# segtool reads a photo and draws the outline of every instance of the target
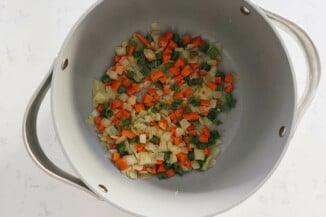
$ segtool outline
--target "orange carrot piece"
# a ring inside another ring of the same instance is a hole
[[[221,84],[222,82],[222,78],[220,77],[215,77],[215,83],[217,84]]]
[[[204,127],[206,128],[203,128],[202,133],[203,134],[207,136],[208,137],[210,137],[210,132],[208,127]]]
[[[189,121],[194,121],[199,119],[199,114],[196,112],[192,112],[188,113],[185,113],[182,115],[184,119],[188,120]]]
[[[183,59],[179,58],[175,61],[174,66],[177,67],[183,68],[185,65],[185,61]]]
[[[168,48],[173,49],[175,49],[177,46],[176,42],[175,42],[172,40],[171,39],[168,45]]]
[[[210,149],[206,148],[205,148],[203,152],[204,152],[205,156],[209,156],[210,154]]]
[[[144,93],[143,102],[146,103],[151,103],[153,99],[154,98],[150,95],[146,93],[145,95]]]
[[[127,111],[123,109],[123,110],[120,111],[121,116],[122,116],[126,118],[130,118],[131,116],[130,112]]]
[[[134,134],[131,130],[125,129],[122,130],[122,135],[127,137],[128,138],[133,138],[136,136]]]
[[[206,135],[202,134],[200,134],[199,139],[199,141],[204,143],[208,143],[208,137]]]
[[[190,36],[185,36],[182,41],[184,46],[185,45],[186,45],[190,43],[191,41],[191,40]]]
[[[159,79],[159,80],[162,84],[166,84],[168,79],[166,79],[168,78],[164,76],[160,78]]]
[[[112,156],[111,160],[115,162],[116,161],[120,158],[120,156],[119,152],[114,152],[112,155]]]
[[[156,164],[161,165],[165,162],[162,160],[156,160]]]
[[[187,77],[189,75],[193,72],[193,69],[189,66],[185,66],[181,72],[181,74],[183,77]]]
[[[142,35],[140,33],[136,33],[135,35],[147,48],[151,48],[151,46],[147,39]]]
[[[113,124],[115,125],[119,125],[121,121],[117,118],[114,118],[112,121]]]
[[[200,100],[200,106],[205,106],[209,107],[210,105],[210,100]]]
[[[165,38],[162,37],[159,42],[159,47],[162,48],[166,48],[168,45],[169,41]]]
[[[154,121],[150,121],[149,124],[151,126],[157,126],[157,123]]]
[[[119,56],[115,56],[114,59],[115,64],[116,63],[120,61],[121,57]]]
[[[127,93],[130,95],[132,95],[140,91],[141,89],[141,88],[138,84],[132,83],[131,86],[130,85],[127,89]]]
[[[233,81],[233,76],[229,73],[225,75],[224,81],[227,83],[232,83]]]
[[[222,104],[222,100],[220,99],[216,99],[216,103],[217,105],[221,105]]]
[[[169,31],[165,33],[164,34],[162,37],[168,39],[166,40],[171,40],[173,37],[173,33]]]
[[[179,137],[171,137],[173,142],[175,145],[179,145],[182,141],[183,140]]]
[[[207,85],[209,88],[215,91],[217,90],[217,84],[213,82],[208,82]]]
[[[199,76],[205,76],[209,74],[205,71],[203,69],[202,71],[201,69],[198,73]]]
[[[166,86],[163,87],[163,91],[166,95],[167,94],[171,93],[172,90],[168,87]]]
[[[125,69],[121,64],[117,63],[115,65],[115,70],[120,76],[125,70]]]
[[[132,81],[128,78],[127,77],[122,80],[122,84],[123,86],[128,87],[132,84]]]
[[[174,98],[177,99],[183,98],[183,94],[180,90],[178,93],[177,91],[174,95]]]
[[[168,125],[168,123],[166,119],[162,118],[161,118],[158,124],[158,126],[164,130],[166,130]]]
[[[121,100],[117,99],[115,101],[114,99],[111,103],[111,108],[113,109],[117,109],[122,108],[123,104],[123,102]]]
[[[102,112],[104,109],[103,105],[99,104],[96,109],[98,112]]]
[[[163,63],[168,63],[169,62],[171,58],[171,54],[163,54]]]
[[[103,124],[99,124],[97,128],[99,130],[97,131],[103,132],[105,130],[105,126]]]
[[[152,175],[157,174],[157,170],[155,165],[152,165],[151,170],[151,174],[154,174]]]
[[[111,88],[116,91],[118,90],[121,85],[121,82],[117,80],[113,81],[110,83]]]
[[[140,153],[143,152],[145,152],[145,145],[140,143],[136,144],[135,145],[136,150]]]
[[[116,149],[117,145],[113,143],[111,144],[109,144],[110,149]]]
[[[192,90],[189,86],[184,92],[184,96],[185,98],[189,98],[192,94]]]
[[[199,47],[203,45],[204,43],[204,41],[200,38],[202,37],[198,36],[194,38],[191,40],[191,42],[194,46],[195,47]]]
[[[128,166],[127,162],[124,158],[120,158],[116,161],[116,165],[120,170],[124,170],[128,168]]]
[[[183,164],[185,167],[190,168],[192,167],[191,161],[188,159],[186,160],[185,161]]]
[[[173,101],[174,100],[169,99],[168,101],[167,99],[167,104],[170,105],[172,105]]]
[[[193,148],[187,145],[186,147],[188,151],[189,152],[190,152],[194,149]]]
[[[134,55],[133,54],[135,51],[135,47],[132,46],[128,46],[127,51],[128,56]]]
[[[134,107],[137,113],[141,112],[141,111],[145,110],[145,108],[143,104],[135,104]]]
[[[166,170],[165,166],[166,165],[163,164],[159,165],[159,166],[157,170],[158,173],[163,172],[167,171]]]
[[[169,178],[175,175],[175,173],[173,169],[169,169],[166,173],[167,177],[169,177]]]
[[[209,112],[209,107],[205,106],[200,106],[199,109],[201,114],[205,116],[207,116]]]
[[[162,78],[160,77],[164,76],[163,72],[159,70],[154,72],[150,75],[152,80],[153,82],[154,80],[154,82],[158,80],[160,79],[158,78]]]
[[[183,138],[183,141],[186,143],[184,144],[189,144],[190,142],[190,137],[187,136]]]
[[[180,73],[179,67],[176,66],[174,67],[169,68],[169,70],[171,73],[172,74],[175,76],[179,75]]]
[[[233,86],[231,85],[227,85],[229,86],[225,86],[225,88],[224,88],[227,93],[231,93],[233,90]]]
[[[179,162],[181,163],[185,162],[188,158],[187,154],[186,154],[182,152],[178,152],[180,153],[176,154],[176,156]]]

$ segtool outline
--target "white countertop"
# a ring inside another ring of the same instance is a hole
[[[55,217],[76,216],[82,217],[95,216],[99,217],[110,216],[125,217],[130,216],[106,203],[102,202],[83,192],[54,180],[41,171],[28,156],[22,141],[22,120],[25,108],[29,99],[47,71],[60,47],[66,35],[74,23],[79,17],[95,0],[73,0],[69,1],[31,0],[27,1],[17,0],[0,0],[0,121],[0,217],[36,216],[40,217],[47,216]],[[222,217],[237,217],[241,216],[260,217],[288,216],[305,217],[321,217],[326,215],[326,130],[325,126],[326,116],[326,85],[325,76],[323,76],[315,99],[301,122],[284,158],[276,171],[261,189],[240,205],[220,215]],[[326,32],[325,25],[326,15],[325,11],[326,5],[325,0],[291,0],[287,1],[281,0],[268,1],[264,0],[256,0],[260,5],[270,10],[278,13],[301,25],[309,34],[318,48],[323,66],[326,62]],[[45,144],[44,148],[51,158],[69,171],[69,166],[60,150],[52,125],[48,98],[42,106],[39,118],[39,131],[41,142]],[[303,58],[298,49],[289,37],[285,37],[293,63],[298,75],[299,84],[303,83],[304,75]],[[298,88],[302,91],[302,84]]]

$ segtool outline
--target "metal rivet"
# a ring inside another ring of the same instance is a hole
[[[107,187],[102,184],[99,184],[98,187],[105,193],[109,192],[108,191]]]
[[[242,5],[240,9],[242,13],[246,15],[250,15],[251,12],[250,11],[247,7],[243,6]]]
[[[63,70],[65,70],[67,68],[68,64],[68,59],[66,58],[62,61],[61,68]]]
[[[287,127],[283,126],[279,129],[279,135],[280,137],[284,137],[286,134],[287,129],[285,128]]]

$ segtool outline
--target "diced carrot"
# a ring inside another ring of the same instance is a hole
[[[110,149],[116,149],[117,145],[114,143],[110,144],[109,145]]]
[[[103,124],[99,124],[97,128],[99,130],[97,131],[103,132],[105,130],[105,126]]]
[[[233,78],[232,74],[229,73],[225,75],[224,81],[227,83],[232,83],[233,82]]]
[[[208,82],[207,85],[210,89],[215,90],[213,91],[217,90],[217,84],[213,82]]]
[[[122,80],[122,84],[123,86],[128,87],[132,84],[132,81],[128,78],[127,77]]]
[[[112,121],[113,124],[115,125],[119,125],[121,121],[117,118],[114,118]]]
[[[200,106],[199,108],[201,115],[207,116],[209,112],[209,107],[205,106]]]
[[[168,78],[164,76],[160,78],[159,79],[159,80],[162,84],[166,84],[168,79],[166,79]]]
[[[104,109],[103,105],[101,104],[99,104],[96,109],[98,112],[102,112]]]
[[[151,103],[144,103],[145,107],[151,107],[155,106],[155,103],[153,102],[149,102]]]
[[[156,164],[161,165],[165,162],[162,160],[156,160]]]
[[[154,174],[152,175],[157,174],[157,170],[155,165],[152,165],[151,168],[151,174]]]
[[[199,114],[196,112],[192,112],[188,113],[185,113],[182,115],[184,119],[188,120],[189,121],[194,121],[199,119]]]
[[[166,130],[168,125],[168,123],[166,119],[162,118],[161,118],[158,124],[158,126],[164,130]]]
[[[137,113],[141,112],[141,111],[145,110],[145,108],[143,104],[135,104],[134,107]]]
[[[209,74],[205,71],[203,69],[202,71],[201,69],[198,73],[199,76],[205,76]]]
[[[148,124],[151,126],[156,126],[158,124],[154,121],[152,121]]]
[[[117,62],[115,66],[115,70],[120,76],[125,70],[125,69],[122,65],[118,65],[118,63]]]
[[[158,78],[162,78],[160,77],[164,76],[163,72],[159,70],[154,72],[150,75],[152,80],[153,82],[154,80],[154,82],[158,80],[160,79]]]
[[[191,96],[192,92],[192,88],[188,87],[184,92],[184,96],[185,98],[189,98]]]
[[[215,83],[217,84],[221,84],[222,82],[222,78],[220,77],[215,77]]]
[[[194,38],[191,40],[191,42],[194,46],[195,47],[199,47],[203,45],[204,43],[204,41],[200,38],[202,37],[198,36]]]
[[[146,93],[145,93],[143,98],[143,102],[145,103],[149,103],[152,102],[153,98],[152,96]]]
[[[168,48],[173,49],[175,49],[177,46],[177,44],[172,40],[171,39],[168,45]]]
[[[189,66],[185,66],[181,72],[181,74],[183,77],[187,77],[189,75],[193,72],[193,69]]]
[[[191,40],[190,36],[185,36],[182,41],[184,46],[185,45],[186,45],[190,43],[191,41]]]
[[[132,83],[131,86],[130,85],[127,89],[127,93],[130,95],[132,95],[140,91],[141,89],[141,88],[138,84],[134,83]]]
[[[185,167],[190,168],[192,167],[191,161],[188,159],[186,160],[185,161],[183,164]]]
[[[163,54],[163,63],[168,63],[169,62],[171,58],[171,54]]]
[[[168,87],[170,86],[166,85],[163,87],[163,91],[165,94],[169,94],[172,90]]]
[[[123,110],[120,111],[121,116],[122,116],[126,118],[130,118],[131,116],[130,112],[127,111],[123,109]]]
[[[183,98],[183,94],[180,90],[178,93],[177,91],[174,95],[174,98],[177,99]]]
[[[177,84],[177,85],[181,86],[184,82],[183,77],[182,75],[179,75],[174,78]]]
[[[198,135],[197,134],[196,130],[192,129],[194,130],[188,130],[188,134],[194,136]]]
[[[178,152],[180,153],[176,154],[176,156],[179,162],[183,164],[188,158],[187,154],[186,154],[183,152]]]
[[[162,37],[168,39],[166,40],[171,40],[173,37],[173,33],[169,31],[167,33],[166,31]]]
[[[115,64],[116,63],[120,61],[121,57],[119,56],[115,56],[114,59]]]
[[[231,84],[227,86],[224,87],[226,88],[224,88],[227,93],[231,93],[233,90],[233,86]]]
[[[165,166],[166,165],[163,164],[159,165],[159,166],[157,170],[158,173],[163,172],[167,171],[166,170]]]
[[[216,103],[217,105],[221,105],[222,104],[222,100],[220,99],[216,99]]]
[[[136,33],[135,35],[147,48],[151,48],[151,46],[147,39],[142,35],[140,33]]]
[[[155,101],[159,101],[160,99],[160,97],[161,96],[157,95],[153,97],[154,102]]]
[[[128,166],[127,161],[123,158],[119,158],[116,162],[117,167],[121,170],[124,170],[128,168]]]
[[[190,140],[190,137],[187,136],[183,138],[183,141],[186,143],[184,144],[189,144]]]
[[[195,70],[199,68],[199,67],[197,63],[193,63],[191,64],[190,65],[191,69]]]
[[[149,88],[147,92],[152,96],[158,95],[157,94],[157,89],[155,88]]]
[[[121,85],[121,82],[117,80],[113,81],[110,83],[111,88],[116,91],[118,90]]]
[[[190,152],[194,149],[193,148],[187,145],[186,147],[188,151],[189,152]]]
[[[200,100],[200,104],[201,106],[205,106],[209,107],[210,105],[210,100]]]
[[[159,42],[159,47],[162,48],[166,48],[167,47],[169,42],[168,39],[167,39],[163,37],[162,37]]]
[[[112,156],[111,160],[115,162],[116,161],[120,158],[120,156],[119,152],[114,152],[112,155]]]
[[[209,156],[210,154],[210,149],[206,148],[205,147],[204,151],[203,151],[206,156]]]
[[[200,134],[199,139],[199,141],[204,143],[208,143],[208,137],[206,135],[202,134]]]
[[[127,48],[127,52],[128,56],[134,55],[133,54],[135,51],[135,47],[131,46],[128,46]]]
[[[114,99],[111,103],[111,108],[113,109],[117,109],[122,108],[123,104],[123,102],[121,100],[117,99],[115,101]]]
[[[169,101],[168,99],[166,103],[169,105],[172,105],[173,101],[174,100],[169,99]]]
[[[170,131],[172,136],[176,136],[176,126],[171,126]]]
[[[122,135],[127,137],[128,138],[133,138],[136,136],[134,134],[131,130],[125,129],[122,130]]]
[[[173,169],[169,169],[168,171],[166,171],[167,178],[168,176],[169,178],[175,175],[175,173]]]
[[[107,142],[111,140],[110,135],[106,135],[106,140]]]
[[[208,127],[204,127],[202,131],[202,134],[208,136],[206,137],[210,137],[210,132]]]
[[[143,152],[145,152],[145,145],[140,143],[136,144],[135,145],[136,150],[140,153]]]
[[[174,66],[177,67],[183,68],[185,65],[185,61],[183,59],[179,58],[175,61]]]
[[[175,145],[179,145],[182,141],[181,137],[171,137],[173,142]]]
[[[143,81],[143,82],[150,81],[151,81],[151,80],[150,76],[148,76],[144,78]]]
[[[179,67],[176,66],[174,67],[169,68],[169,71],[175,76],[179,75],[180,73]]]
[[[182,109],[184,109],[188,107],[188,104],[186,103],[182,103],[181,106]]]

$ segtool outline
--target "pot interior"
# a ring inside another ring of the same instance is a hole
[[[250,4],[240,0],[176,1],[172,0],[160,1],[147,0],[111,1],[107,0],[93,6],[76,25],[65,42],[59,55],[52,86],[52,101],[53,115],[57,133],[67,157],[75,170],[85,183],[99,195],[116,206],[138,215],[147,216],[205,216],[221,212],[237,204],[256,190],[265,180],[277,164],[285,149],[289,138],[289,132],[283,137],[279,137],[279,128],[284,125],[290,133],[295,109],[295,92],[294,79],[286,52],[277,34],[261,14]],[[205,172],[192,172],[181,177],[176,177],[163,181],[155,178],[148,180],[131,180],[121,174],[105,156],[93,127],[86,124],[85,120],[91,111],[92,80],[98,79],[112,63],[114,48],[136,31],[147,32],[152,22],[158,22],[163,30],[172,30],[181,33],[189,33],[193,36],[200,35],[207,40],[220,42],[224,49],[222,66],[226,71],[239,73],[240,79],[235,85],[236,108],[222,117],[224,123],[220,128],[222,135],[222,151],[215,167]],[[68,57],[69,63],[65,70],[60,69],[61,61]],[[250,16],[241,12],[240,6],[246,6],[250,11]],[[108,188],[108,193],[102,192],[98,186],[100,183]]]

